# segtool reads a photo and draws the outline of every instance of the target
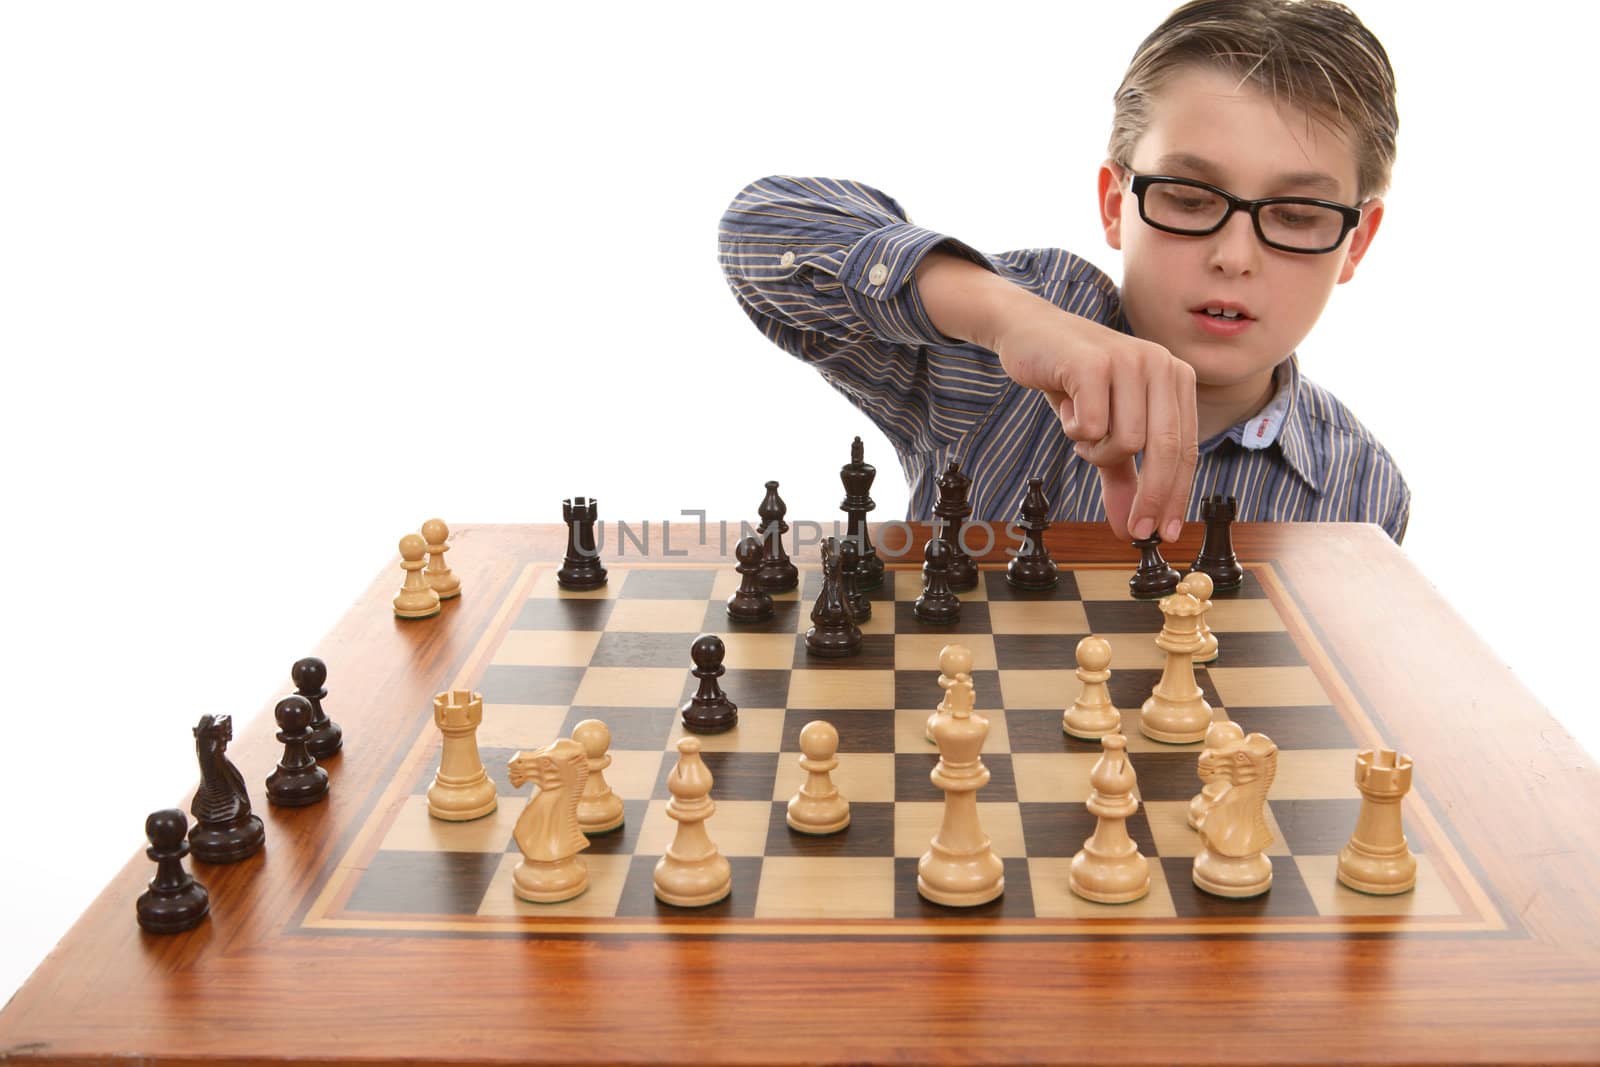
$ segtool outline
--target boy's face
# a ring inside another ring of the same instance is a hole
[[[1102,166],[1099,183],[1103,223],[1109,245],[1124,252],[1123,302],[1135,335],[1158,343],[1195,368],[1197,383],[1216,392],[1256,393],[1266,388],[1273,367],[1289,355],[1310,331],[1336,285],[1349,280],[1382,220],[1382,201],[1374,199],[1363,205],[1363,220],[1334,252],[1312,255],[1278,251],[1260,242],[1247,211],[1235,212],[1217,233],[1199,237],[1170,234],[1145,224],[1121,167]],[[1358,165],[1348,138],[1251,87],[1235,88],[1235,76],[1206,67],[1193,67],[1175,74],[1152,101],[1150,125],[1126,161],[1136,173],[1194,178],[1222,188],[1238,197],[1305,196],[1356,206]],[[1212,318],[1205,309],[1219,306],[1243,312],[1235,323]]]

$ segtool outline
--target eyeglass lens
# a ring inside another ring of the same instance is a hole
[[[1227,202],[1206,188],[1180,183],[1155,183],[1146,188],[1143,195],[1143,208],[1148,219],[1154,224],[1187,231],[1204,232],[1216,227],[1228,210]],[[1287,247],[1312,250],[1322,249],[1339,242],[1344,223],[1341,213],[1332,209],[1304,203],[1281,203],[1261,206],[1259,216],[1261,229],[1268,240]]]

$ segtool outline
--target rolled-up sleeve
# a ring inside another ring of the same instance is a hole
[[[988,258],[952,237],[913,225],[895,200],[866,185],[840,179],[779,177],[764,178],[742,189],[723,216],[719,233],[719,262],[738,303],[767,338],[819,371],[905,451],[924,451],[947,443],[978,420],[1009,382],[993,352],[942,336],[929,319],[914,282],[915,271],[926,254],[935,248],[965,257],[991,271],[997,268]]]

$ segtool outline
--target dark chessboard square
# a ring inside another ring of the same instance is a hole
[[[634,857],[630,864],[616,912],[617,917],[695,918],[753,918],[761,872],[762,857],[727,857],[731,868],[732,888],[729,895],[717,903],[699,908],[680,908],[661,903],[654,895],[654,868],[660,857],[639,855]]]
[[[1060,567],[1058,584],[1051,589],[1040,591],[1021,590],[1011,585],[1006,579],[1005,567],[994,569],[984,569],[979,579],[983,582],[988,601],[1035,601],[1056,599],[1068,601],[1081,599],[1074,575],[1064,567]]]
[[[1185,746],[1171,746],[1171,751],[1141,752],[1129,754],[1136,773],[1140,797],[1144,802],[1165,801],[1189,801],[1200,789],[1202,784],[1197,773],[1199,754],[1203,746],[1200,742]]]
[[[469,853],[421,851],[379,851],[362,871],[345,908],[346,912],[459,916],[477,914],[502,859],[502,854],[493,852]]]
[[[1282,632],[1237,632],[1228,634],[1218,644],[1219,658],[1207,666],[1224,667],[1304,666],[1305,660],[1289,634]]]
[[[687,600],[704,600],[709,598],[716,575],[716,569],[635,569],[630,571],[620,593],[621,598],[632,599]]]
[[[802,709],[789,709],[785,713],[780,750],[790,758],[800,751],[800,734],[805,724],[818,719],[824,719],[836,728],[839,738],[838,753],[886,753],[894,751],[894,717],[890,711],[879,709],[868,709],[813,711]]]
[[[575,706],[570,708],[561,726],[561,737],[570,737],[577,724],[588,719],[597,719],[605,723],[611,735],[610,751],[629,750],[649,751],[666,749],[670,733],[677,718],[677,708],[632,708]],[[530,740],[530,745],[538,743]]]
[[[1330,705],[1276,708],[1227,708],[1228,716],[1247,733],[1264,733],[1275,742],[1280,750],[1357,748],[1355,741],[1342,717]]]
[[[725,601],[713,600],[708,604],[700,632],[717,633],[787,634],[795,632],[800,620],[801,603],[793,600],[775,600],[773,604],[774,611],[770,618],[757,622],[736,621],[728,616]],[[809,613],[809,604],[805,608]]]
[[[571,703],[586,671],[586,667],[490,665],[486,670],[477,688],[482,694],[486,703],[537,705],[566,705]]]
[[[1269,801],[1270,809],[1286,844],[1295,855],[1337,855],[1348,842],[1357,823],[1361,802],[1359,798],[1321,798],[1313,799]],[[1420,843],[1408,836],[1408,844],[1412,852],[1421,852]]]
[[[1084,606],[1090,630],[1097,633],[1147,633],[1154,637],[1163,627],[1165,619],[1156,601],[1139,601],[1131,599],[1112,601],[1085,601]],[[1112,669],[1117,669],[1113,662]]]
[[[863,636],[860,650],[853,655],[832,657],[816,655],[807,648],[804,630],[796,636],[794,663],[797,668],[813,670],[853,669],[860,670],[892,670],[894,666],[894,634],[871,634]]]
[[[635,851],[638,836],[648,805],[648,800],[623,800],[624,823],[620,828],[606,833],[587,835],[590,846],[582,855],[630,855]],[[514,835],[508,851],[518,851]]]
[[[917,619],[913,611],[914,601],[896,601],[894,607],[894,629],[896,634],[990,634],[991,627],[988,603],[981,601],[964,601],[956,621],[949,625],[932,625]]]
[[[1252,568],[1246,568],[1241,586],[1233,590],[1214,592],[1213,599],[1267,599],[1267,594],[1256,574]],[[1180,569],[1187,573],[1187,565],[1181,565]]]
[[[1102,750],[1099,741],[1085,741],[1071,737],[1062,730],[1063,711],[1051,709],[1020,709],[1006,711],[1006,723],[1009,748],[1012,753],[1069,753],[1098,754]]]
[[[943,699],[944,691],[938,685],[939,672],[937,663],[933,663],[922,669],[903,669],[895,671],[895,707],[900,708],[926,708],[930,714]],[[998,670],[977,670],[972,673],[975,702],[974,709],[979,711],[998,710],[1003,707]]]
[[[736,706],[755,708],[781,708],[786,706],[792,672],[785,670],[747,670],[729,669],[717,680],[723,692]],[[684,687],[680,694],[680,704],[689,699],[698,691],[699,681],[686,669]]]
[[[786,824],[787,801],[774,801],[764,853],[768,856],[798,856],[814,858],[849,857],[879,857],[892,856],[894,851],[894,804],[879,802],[853,802],[850,807],[851,822],[844,830],[828,835],[810,835],[793,830]]]
[[[1071,857],[1076,855],[1095,831],[1097,820],[1083,804],[1051,803],[1021,803],[1020,808],[1027,857]],[[1153,858],[1157,852],[1154,837],[1142,808],[1126,820],[1127,832],[1143,855]]]
[[[917,857],[897,857],[894,862],[895,892],[895,917],[935,920],[984,919],[1030,919],[1036,917],[1034,908],[1028,864],[1025,858],[1003,857],[1005,888],[1001,896],[988,903],[972,907],[951,907],[935,904],[921,897],[917,890]]]
[[[1059,634],[995,634],[994,639],[997,663],[1000,670],[1021,669],[1076,669],[1076,645],[1088,634],[1076,633]]]
[[[776,752],[703,751],[700,755],[713,777],[712,797],[719,801],[772,801],[779,757]],[[664,759],[652,795],[655,799],[666,800],[672,797],[666,783],[678,760]]]
[[[1245,919],[1267,917],[1304,917],[1318,915],[1316,907],[1292,857],[1272,855],[1273,881],[1270,889],[1260,896],[1244,899],[1230,899],[1206,893],[1192,883],[1193,859],[1186,857],[1151,858],[1152,863],[1159,862],[1169,887],[1178,918]]]
[[[1119,670],[1113,664],[1112,675],[1107,684],[1109,694],[1114,705],[1120,709],[1140,709],[1164,674],[1161,669],[1128,668]],[[1213,709],[1222,705],[1213,683],[1202,667],[1196,667],[1194,671],[1196,683],[1201,690],[1203,697]]]
[[[928,753],[895,753],[895,798],[897,802],[920,801],[944,802],[945,794],[930,780],[930,774],[939,760],[937,749],[930,745]],[[984,753],[982,757],[983,765],[991,772],[990,782],[978,791],[978,803],[1001,802],[1014,802],[1018,799],[1010,753]]]
[[[527,599],[513,624],[514,630],[602,631],[612,611],[614,601],[608,598],[541,598]]]
[[[590,659],[590,665],[598,667],[635,667],[650,668],[693,667],[690,652],[696,638],[696,634],[617,631],[608,631],[602,635]]]

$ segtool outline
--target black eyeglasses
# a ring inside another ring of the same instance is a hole
[[[1139,204],[1141,219],[1158,230],[1184,236],[1205,236],[1219,231],[1237,210],[1249,212],[1258,238],[1270,248],[1301,254],[1320,254],[1334,251],[1361,221],[1362,209],[1324,200],[1298,197],[1273,197],[1246,201],[1210,184],[1184,178],[1137,174],[1124,165],[1123,169],[1132,177],[1131,189]]]

